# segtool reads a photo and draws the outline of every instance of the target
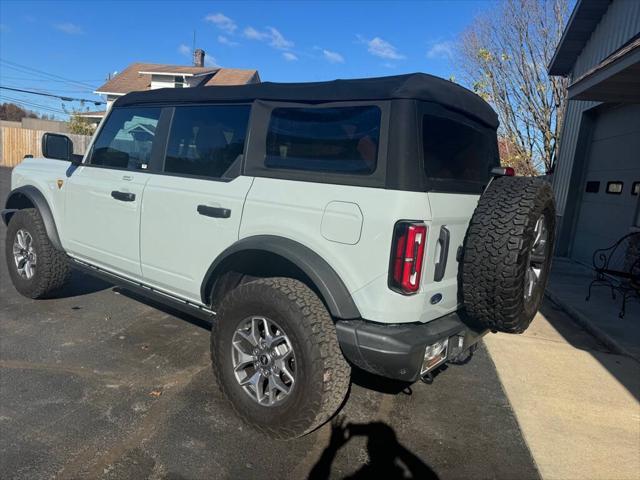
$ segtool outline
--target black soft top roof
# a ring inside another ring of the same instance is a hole
[[[350,101],[400,99],[413,99],[437,103],[449,108],[471,116],[493,128],[498,127],[498,118],[495,112],[487,103],[474,93],[448,80],[422,73],[414,73],[402,75],[372,78],[302,83],[278,83],[270,82],[233,86],[215,86],[184,88],[169,88],[130,93],[116,100],[114,107],[164,103],[237,102],[250,102],[256,100],[266,100],[311,103]]]

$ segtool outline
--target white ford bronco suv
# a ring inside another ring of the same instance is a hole
[[[227,400],[245,421],[274,438],[302,436],[329,419],[342,404],[349,387],[352,366],[406,383],[429,378],[446,364],[464,358],[486,331],[523,332],[540,306],[552,254],[556,210],[550,186],[541,179],[518,177],[499,167],[496,113],[478,96],[454,83],[422,73],[390,77],[293,84],[264,83],[253,85],[154,90],[127,94],[117,100],[102,123],[84,157],[74,156],[71,141],[63,135],[45,134],[42,147],[44,158],[26,158],[12,171],[12,188],[1,216],[7,225],[6,258],[15,289],[29,298],[51,297],[68,280],[72,266],[212,320],[211,353],[214,375]]]

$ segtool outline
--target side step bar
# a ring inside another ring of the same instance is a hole
[[[216,313],[210,309],[168,293],[142,283],[137,282],[109,271],[74,258],[69,257],[73,267],[92,276],[96,277],[137,294],[155,301],[159,303],[207,321],[211,321]]]

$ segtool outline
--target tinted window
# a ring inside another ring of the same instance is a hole
[[[358,106],[356,107],[321,108],[277,108],[272,111],[267,137],[266,156],[265,163],[267,167],[358,174],[368,174],[374,171],[376,166],[380,133],[381,111],[377,106]]]
[[[137,169],[146,169],[150,161],[152,145],[161,109],[157,108],[114,108],[109,116],[94,143],[90,160],[91,164],[120,168]]]
[[[488,182],[491,168],[498,165],[496,136],[495,132],[487,128],[457,121],[444,117],[429,115],[424,115],[422,132],[424,157],[424,167],[428,176],[433,179],[478,182]]]
[[[243,152],[250,110],[248,105],[229,105],[227,106],[188,106],[175,108],[169,139],[165,164],[164,172],[217,178],[222,177],[232,164]]]

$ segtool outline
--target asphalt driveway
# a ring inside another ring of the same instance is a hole
[[[205,322],[145,303],[105,283],[74,272],[73,282],[57,299],[34,301],[21,297],[11,285],[4,260],[5,226],[0,229],[0,478],[136,478],[202,479],[207,478],[305,478],[341,478],[360,472],[361,476],[386,472],[389,478],[403,472],[396,467],[401,462],[417,478],[505,478],[539,478],[491,360],[482,346],[469,365],[448,368],[432,385],[419,383],[409,387],[356,372],[350,395],[336,421],[297,441],[273,441],[252,431],[238,420],[213,386],[209,360],[209,330]],[[3,203],[9,188],[9,170],[0,168],[0,197]],[[348,424],[352,437],[345,438],[342,429]]]

